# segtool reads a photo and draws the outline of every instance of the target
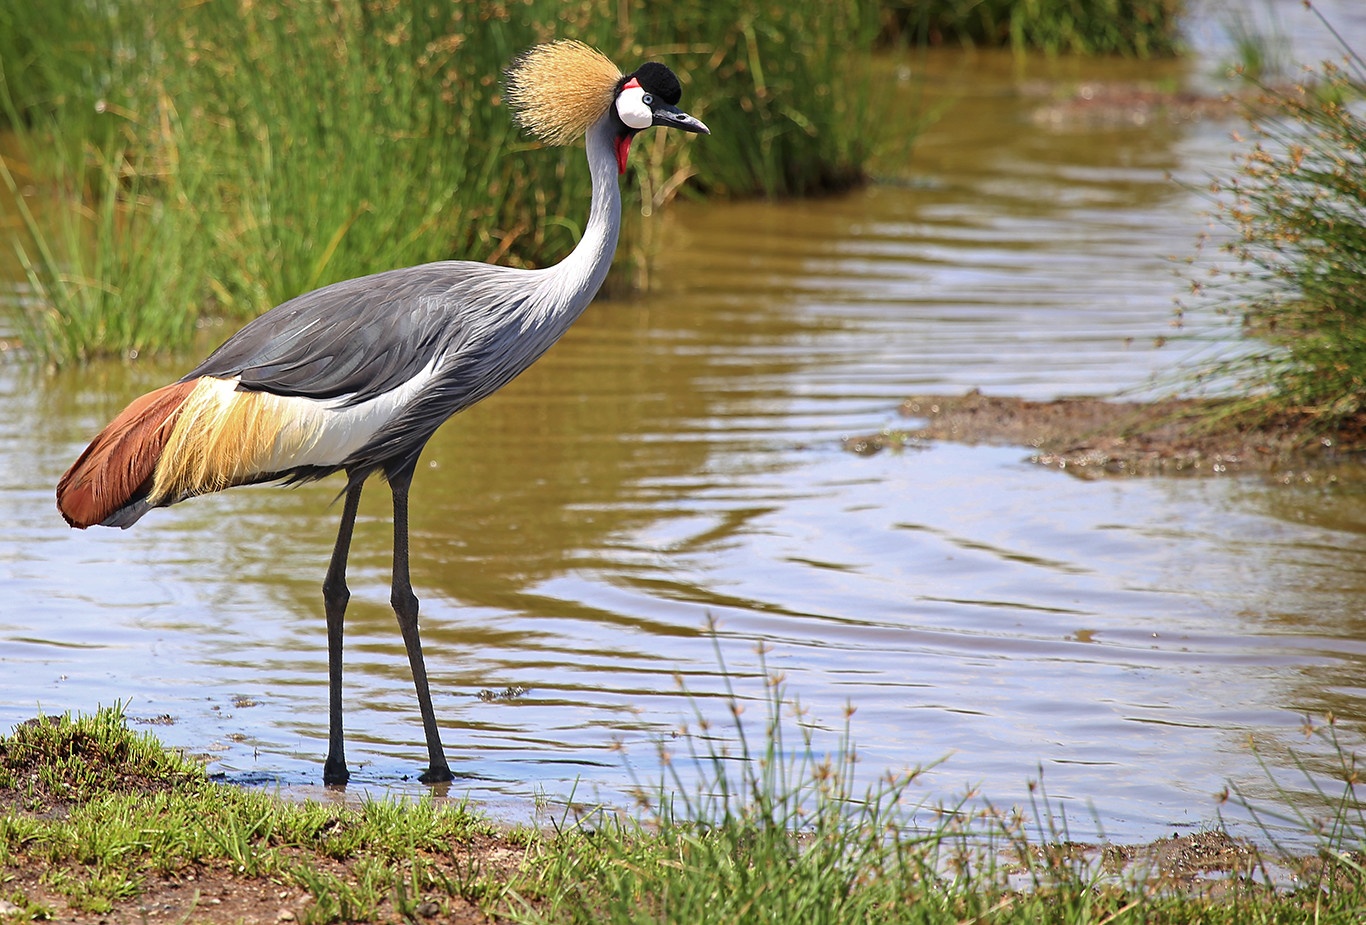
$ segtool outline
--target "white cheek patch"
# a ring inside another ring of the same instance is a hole
[[[630,128],[638,130],[647,128],[653,124],[653,112],[644,100],[646,93],[639,85],[625,87],[617,97],[616,104],[618,114],[624,124]]]

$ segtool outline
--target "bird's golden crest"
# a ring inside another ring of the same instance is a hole
[[[512,63],[506,71],[505,98],[517,122],[533,135],[548,145],[561,145],[572,142],[587,131],[612,105],[617,84],[623,76],[617,66],[600,52],[579,41],[562,40],[533,47]]]

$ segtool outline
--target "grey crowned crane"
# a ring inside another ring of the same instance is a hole
[[[388,481],[393,499],[392,601],[413,675],[429,756],[421,781],[433,783],[452,779],[434,715],[419,636],[418,605],[409,578],[408,495],[416,464],[424,445],[445,420],[508,384],[555,343],[590,304],[608,272],[620,231],[619,173],[624,172],[632,138],[653,125],[708,135],[706,125],[676,107],[682,92],[674,72],[654,61],[625,76],[601,53],[577,42],[561,41],[534,47],[513,62],[506,73],[506,99],[520,125],[547,144],[564,145],[584,135],[593,191],[588,222],[579,244],[557,265],[533,271],[465,261],[437,262],[339,282],[295,297],[248,323],[182,379],[136,399],[99,433],[57,484],[57,508],[72,527],[130,527],[150,510],[235,486],[265,482],[300,483],[343,471],[346,478],[340,525],[323,587],[329,658],[329,745],[322,778],[331,785],[348,781],[342,722],[342,623],[349,596],[345,575],[357,506],[366,480],[378,472]]]

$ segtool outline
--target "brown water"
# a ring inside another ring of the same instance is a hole
[[[1004,58],[944,56],[903,62],[929,75],[898,90],[908,109],[955,100],[906,162],[882,165],[891,180],[846,197],[808,202],[674,208],[664,221],[655,290],[648,298],[600,302],[543,362],[499,396],[442,429],[427,450],[414,489],[413,568],[435,701],[457,781],[453,788],[523,820],[537,799],[599,799],[624,806],[630,780],[659,778],[653,743],[692,718],[694,704],[726,728],[716,647],[702,627],[716,619],[721,652],[742,697],[762,698],[756,643],[834,741],[849,701],[864,775],[950,758],[920,785],[927,801],[952,800],[972,785],[1000,806],[1022,801],[1039,773],[1075,835],[1142,839],[1212,822],[1225,782],[1268,793],[1258,754],[1284,770],[1305,715],[1334,711],[1349,744],[1359,743],[1366,714],[1366,485],[1359,473],[1289,486],[1248,478],[1081,481],[1025,463],[1023,449],[945,446],[859,458],[841,451],[840,436],[892,426],[903,394],[971,389],[1033,397],[1146,389],[1189,348],[1154,349],[1182,289],[1166,257],[1188,254],[1203,225],[1200,197],[1181,187],[1227,165],[1231,122],[1035,121],[1037,105]],[[229,780],[305,790],[319,781],[326,734],[325,658],[319,587],[335,529],[337,485],[240,489],[152,514],[130,532],[66,530],[53,508],[51,487],[88,438],[129,399],[189,366],[99,367],[53,378],[0,361],[0,728],[33,715],[123,701],[167,743],[210,753]],[[376,483],[364,502],[352,556],[346,691],[353,792],[416,794],[424,753],[405,661],[388,602],[388,493]],[[1200,78],[1195,65],[1033,65],[1035,76]],[[1214,320],[1195,318],[1195,328],[1217,338]]]

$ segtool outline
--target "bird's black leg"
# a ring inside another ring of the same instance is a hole
[[[350,596],[345,577],[347,562],[354,524],[363,484],[363,480],[348,484],[337,539],[323,586],[328,642],[329,684],[329,746],[323,774],[324,784],[345,784],[349,778],[344,755],[344,742],[342,722],[342,674],[343,618]]]
[[[416,462],[416,458],[396,470],[385,472],[393,493],[394,519],[394,550],[391,600],[398,620],[413,676],[429,754],[429,767],[419,778],[424,783],[446,782],[453,778],[441,743],[433,709],[418,629],[418,601],[411,588],[409,567],[408,530],[408,493]]]

